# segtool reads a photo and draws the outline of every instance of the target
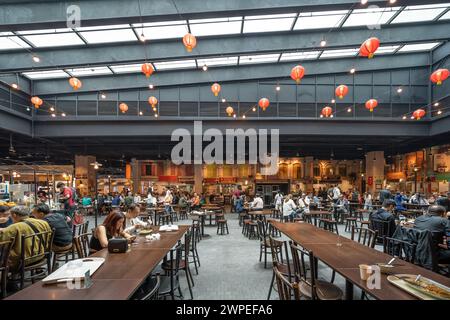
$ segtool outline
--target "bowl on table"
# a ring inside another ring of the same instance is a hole
[[[394,272],[395,266],[393,265],[388,264],[384,263],[377,263],[377,265],[380,269],[380,272],[383,274],[392,274]]]

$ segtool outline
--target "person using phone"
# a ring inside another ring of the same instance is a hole
[[[91,253],[101,250],[108,247],[108,243],[110,239],[115,238],[123,237],[130,241],[134,238],[131,235],[124,231],[124,225],[126,217],[122,212],[118,210],[114,210],[108,215],[103,223],[96,228],[95,228],[92,236],[90,242],[90,247]]]

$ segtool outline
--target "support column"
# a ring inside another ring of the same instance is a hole
[[[385,160],[383,151],[375,151],[366,153],[366,171],[365,175],[366,181],[367,191],[371,192],[373,196],[381,190],[384,186],[384,178],[385,180],[384,172]]]
[[[75,166],[76,188],[80,190],[81,195],[85,194],[89,194],[93,195],[95,191],[96,181],[96,172],[93,166],[89,165],[96,162],[96,157],[94,156],[75,155]]]
[[[135,193],[141,193],[143,192],[140,187],[141,187],[140,178],[141,176],[140,163],[136,158],[132,158],[131,161],[131,168],[132,188],[132,192]]]
[[[194,164],[194,192],[197,192],[198,194],[202,193],[203,189],[203,169],[202,164]]]

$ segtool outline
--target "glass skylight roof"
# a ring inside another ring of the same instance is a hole
[[[30,42],[36,47],[54,47],[61,46],[80,45],[85,44],[80,37],[70,29],[47,29],[45,30],[21,31],[16,33],[25,35],[23,37]]]
[[[130,25],[113,25],[109,26],[91,27],[81,28],[77,29],[81,31],[80,34],[88,43],[100,43],[117,42],[132,41],[136,41],[137,39],[136,35],[130,27]],[[86,30],[95,30],[93,31],[84,31]]]
[[[74,76],[80,76],[99,75],[105,75],[112,74],[111,70],[109,68],[105,67],[93,67],[91,68],[82,68],[66,69],[67,73],[68,72]]]
[[[302,60],[315,59],[317,58],[321,51],[309,51],[305,52],[299,52],[283,53],[281,56],[280,61]]]
[[[386,24],[398,11],[401,7],[393,7],[379,8],[373,7],[375,8],[356,9],[352,12],[345,22],[343,26],[345,27],[356,26],[366,26],[374,28],[379,25]]]
[[[450,11],[449,11],[443,15],[439,20],[443,20],[450,19]]]
[[[35,80],[49,79],[56,78],[68,78],[69,76],[67,73],[62,70],[50,70],[48,71],[43,71],[29,72],[21,73],[25,76],[30,79]]]
[[[433,43],[428,43],[412,44],[403,46],[399,51],[400,52],[404,52],[423,51],[428,51],[433,49],[439,45],[441,43],[439,42],[431,42]]]
[[[197,59],[197,62],[199,66],[202,66],[206,64],[207,66],[211,66],[230,65],[237,65],[238,57],[236,56],[234,57],[223,57],[215,58],[201,59]]]
[[[178,21],[174,21],[158,22],[139,24],[135,24],[131,25],[136,28],[135,29],[138,35],[144,34],[145,38],[150,40],[159,39],[182,38],[188,31],[187,24],[186,20],[180,20]],[[142,29],[142,25],[144,26]]]
[[[19,37],[15,36],[12,32],[0,32],[0,50],[13,49],[28,48],[30,47],[26,42],[22,41]]]
[[[350,49],[346,49],[330,50],[325,50],[320,57],[321,58],[332,58],[343,57],[356,56],[356,55],[359,51],[359,49],[354,48]]]
[[[192,33],[196,36],[218,35],[225,34],[237,34],[241,32],[242,22],[242,17],[232,17],[228,18],[206,19],[189,20],[190,28]]]
[[[195,68],[196,66],[195,60],[177,60],[179,61],[174,61],[160,62],[154,63],[156,70],[167,70],[171,69],[190,68]]]
[[[115,73],[126,73],[141,72],[141,68],[142,64],[129,64],[127,65],[111,65],[110,67],[114,72]]]
[[[446,6],[450,5],[449,3],[444,4],[426,5],[411,6],[407,6],[391,23],[401,23],[421,21],[429,21],[434,19],[446,9]]]
[[[244,27],[243,32],[246,33],[260,32],[283,31],[290,30],[297,15],[295,12],[290,14],[263,15],[259,16],[246,16],[244,20]]]
[[[348,12],[348,10],[342,10],[340,11],[335,11],[313,12],[304,12],[300,13],[299,17],[294,27],[294,30],[313,29],[317,29],[338,27]]]
[[[277,62],[280,55],[279,53],[275,54],[257,55],[253,55],[241,56],[239,62],[241,64],[247,64],[273,62]]]
[[[380,46],[376,52],[375,54],[390,54],[395,52],[400,46],[398,45],[395,45],[391,46]]]

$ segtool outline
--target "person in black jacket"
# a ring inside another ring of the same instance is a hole
[[[35,218],[47,221],[47,222],[54,231],[54,238],[52,246],[52,250],[56,252],[64,251],[69,249],[72,247],[73,235],[72,231],[66,220],[65,216],[61,214],[57,213],[51,213],[49,207],[45,204],[38,204],[33,207],[32,214]]]
[[[433,205],[429,207],[427,214],[420,216],[416,218],[414,223],[414,227],[419,230],[428,230],[432,233],[433,237],[433,243],[437,250],[438,262],[441,263],[450,263],[450,248],[447,247],[447,244],[443,239],[450,229],[450,221],[445,218],[446,210],[443,206],[437,205]]]
[[[384,199],[383,203],[381,208],[371,213],[369,217],[370,220],[375,219],[385,221],[389,221],[389,226],[390,234],[386,236],[391,237],[394,232],[396,228],[395,218],[392,212],[394,209],[396,205],[394,200],[388,199]]]
[[[436,201],[436,204],[444,207],[446,212],[450,212],[450,192],[446,194],[448,195],[446,197],[443,193]]]

